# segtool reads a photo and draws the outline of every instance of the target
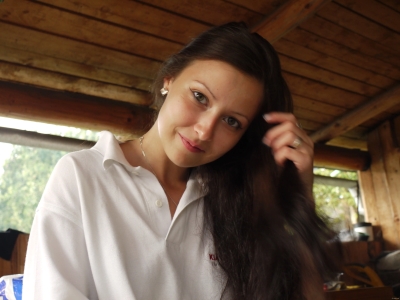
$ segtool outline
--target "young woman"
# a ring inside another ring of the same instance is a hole
[[[26,262],[23,299],[284,299],[323,299],[322,276],[331,267],[326,247],[331,234],[315,213],[312,197],[312,167],[313,145],[306,133],[297,126],[296,119],[291,113],[291,97],[281,73],[278,57],[269,43],[256,34],[251,34],[243,24],[232,23],[211,29],[195,39],[180,52],[174,55],[164,63],[154,83],[153,95],[159,111],[150,130],[139,139],[119,144],[110,133],[104,131],[99,141],[92,149],[66,155],[56,166],[38,207],[31,233]]]

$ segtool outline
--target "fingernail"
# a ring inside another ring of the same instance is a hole
[[[266,121],[268,122],[270,119],[270,115],[268,114],[264,114],[263,117],[265,120]]]
[[[262,142],[268,146],[270,146],[270,142],[269,141],[265,136],[262,140]]]

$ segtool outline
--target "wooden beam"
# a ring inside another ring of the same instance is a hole
[[[139,31],[129,29],[125,27],[88,17],[51,6],[44,5],[35,1],[20,0],[17,4],[15,1],[4,1],[0,6],[0,19],[6,23],[10,23],[44,32],[50,33],[71,39],[109,48],[123,52],[161,61],[165,60],[170,55],[177,52],[182,48],[181,44],[167,40],[157,36],[149,35]],[[62,49],[62,44],[58,46]]]
[[[37,68],[28,67],[0,61],[0,80],[25,83],[26,84],[38,86],[50,89],[61,90],[85,94],[98,97],[127,102],[139,105],[150,105],[152,101],[148,92],[143,91],[117,85],[82,78],[50,71],[35,69]]]
[[[325,142],[339,136],[355,127],[373,117],[379,114],[400,103],[400,85],[396,85],[396,86],[359,106],[338,118],[331,123],[310,135],[310,136],[314,142]]]
[[[100,46],[66,38],[62,36],[35,30],[31,28],[22,27],[0,21],[0,45],[56,59],[60,59],[74,63],[84,66],[88,66],[117,72],[153,80],[157,71],[160,67],[160,62],[142,57]],[[23,64],[30,65],[32,58],[28,58]],[[12,61],[6,58],[1,59],[7,61]],[[2,53],[2,57],[8,53]]]
[[[147,131],[152,123],[153,113],[151,109],[127,103],[107,99],[68,92],[64,92],[42,89],[30,86],[0,81],[0,116],[14,118],[29,120],[76,127],[98,131],[104,130],[108,130],[114,133],[128,138],[140,136]]]
[[[55,72],[59,74],[63,74],[114,85],[145,91],[149,91],[152,84],[152,80],[137,76],[128,74],[118,71],[109,70],[105,68],[70,61],[63,59],[19,49],[11,47],[3,46],[0,41],[0,61],[37,69],[45,71]]]
[[[273,43],[289,32],[314,14],[326,4],[332,0],[289,0],[272,14],[268,16],[260,23],[252,28],[252,31],[257,33],[265,38],[271,43]]]
[[[322,167],[343,170],[364,171],[368,169],[371,161],[370,156],[368,152],[355,149],[349,149],[338,147],[321,144],[315,144],[314,155],[314,166],[318,167]]]

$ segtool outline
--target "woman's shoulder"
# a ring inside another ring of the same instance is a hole
[[[63,171],[69,170],[73,170],[76,172],[83,171],[87,171],[93,174],[93,171],[96,169],[103,168],[105,161],[111,157],[114,158],[113,154],[121,152],[120,148],[119,143],[111,132],[103,131],[100,135],[99,139],[94,146],[88,149],[85,149],[68,153],[61,158],[57,164],[55,170],[60,169]],[[119,157],[117,158],[121,159],[124,157]]]

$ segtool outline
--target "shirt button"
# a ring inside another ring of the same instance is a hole
[[[160,200],[156,200],[155,203],[156,206],[160,208],[161,207],[163,206],[163,202]]]

